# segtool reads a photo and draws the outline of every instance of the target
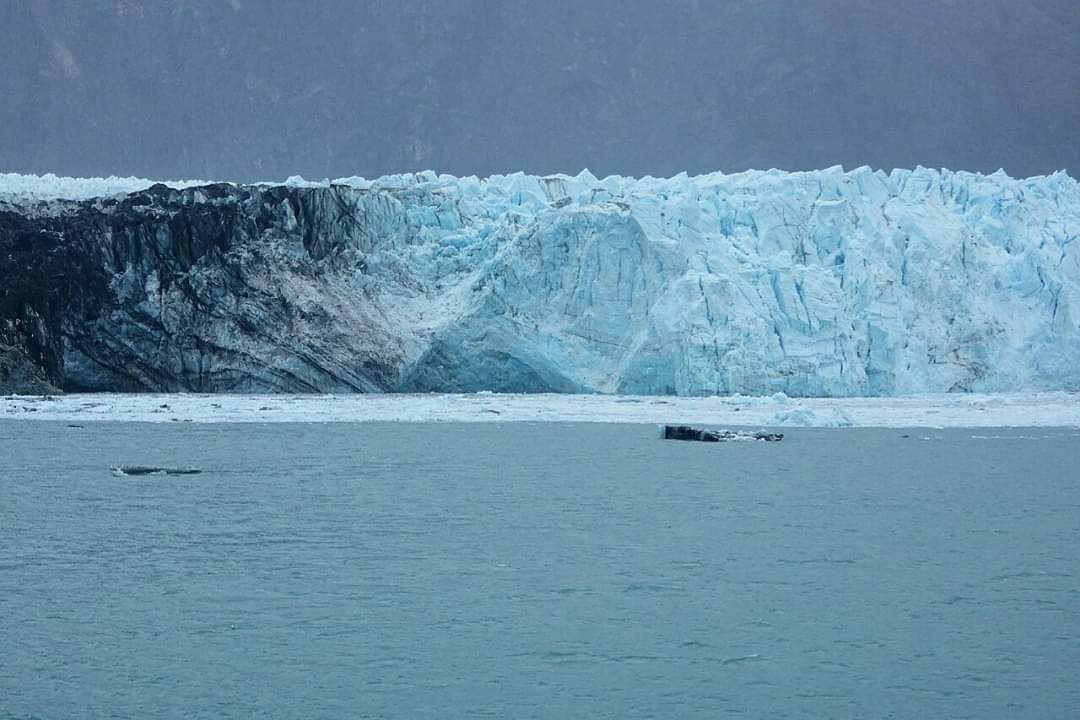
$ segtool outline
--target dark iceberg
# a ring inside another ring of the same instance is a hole
[[[700,429],[688,426],[681,426],[665,425],[662,438],[669,440],[706,442],[722,442],[752,440],[768,442],[778,442],[783,440],[785,434],[762,431],[748,432]]]

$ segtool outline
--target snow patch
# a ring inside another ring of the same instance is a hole
[[[58,200],[67,200],[78,201],[142,191],[161,181],[132,177],[116,177],[77,178],[58,176],[50,173],[41,176],[9,173],[0,173],[0,199],[15,202],[28,202]],[[207,185],[213,182],[205,180],[171,180],[163,183],[173,188],[180,189]]]

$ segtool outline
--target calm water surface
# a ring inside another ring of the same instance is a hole
[[[0,717],[367,718],[718,718],[1076,718],[1080,714],[1080,438],[1075,430],[800,430],[781,443],[709,444],[662,442],[652,426],[542,424],[168,425],[95,423],[76,429],[60,423],[0,422]],[[113,477],[108,467],[118,464],[196,465],[206,472],[190,477]]]

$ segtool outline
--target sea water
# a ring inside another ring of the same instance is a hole
[[[662,441],[656,426],[552,423],[152,424],[0,421],[0,717],[367,718],[714,718],[718,717],[1067,718],[1080,714],[1080,442],[1077,430],[791,430],[782,443],[694,443]],[[199,475],[123,477],[109,469],[122,464],[201,468]]]

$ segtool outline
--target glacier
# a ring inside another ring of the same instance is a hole
[[[834,168],[809,172],[760,171],[665,178],[512,175],[462,178],[426,172],[382,177],[252,184],[154,183],[133,178],[92,180],[0,174],[0,367],[25,364],[20,376],[72,391],[315,392],[493,392],[828,397],[1080,389],[1080,260],[1072,243],[1080,234],[1080,186],[1066,172],[1026,179],[927,169],[884,171]]]

